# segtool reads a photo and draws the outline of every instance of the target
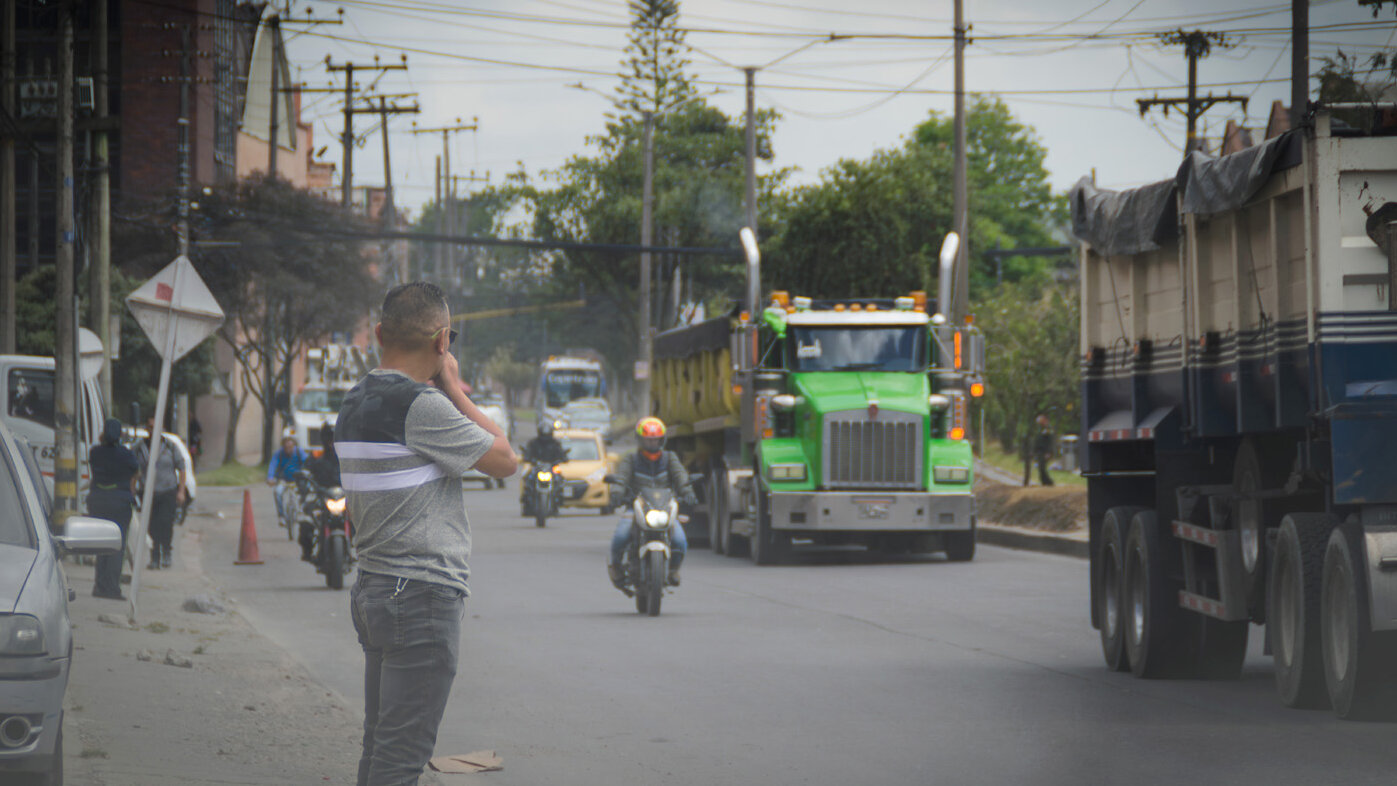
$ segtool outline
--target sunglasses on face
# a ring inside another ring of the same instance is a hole
[[[448,336],[448,346],[453,345],[459,334],[457,330],[447,327],[443,327],[434,332],[431,336],[431,340],[434,341],[444,331],[449,331]]]

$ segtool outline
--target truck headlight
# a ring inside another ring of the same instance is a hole
[[[934,481],[939,484],[944,483],[952,484],[969,482],[970,476],[970,471],[968,467],[945,466],[934,466]]]
[[[801,463],[785,463],[781,464],[772,464],[770,470],[770,476],[772,480],[796,481],[804,481],[807,476],[806,464]]]
[[[46,651],[42,627],[40,622],[36,617],[22,614],[0,615],[0,656],[20,656],[43,655]]]
[[[669,521],[669,515],[666,511],[652,510],[646,513],[645,518],[646,525],[653,529],[661,529],[668,525]]]

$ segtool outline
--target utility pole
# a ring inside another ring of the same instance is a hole
[[[651,257],[649,249],[652,237],[653,155],[653,114],[644,111],[643,149],[644,155],[640,269],[640,361],[643,371],[638,382],[639,391],[640,417],[651,415],[652,332],[651,327]]]
[[[109,137],[103,122],[109,115],[108,82],[108,0],[93,0],[93,57],[95,113],[99,125],[95,133],[95,164],[91,238],[89,245],[93,252],[89,278],[90,322],[103,347],[99,382],[105,401],[112,402],[110,312],[110,262],[111,252],[110,229],[110,168]]]
[[[1303,124],[1307,110],[1309,87],[1308,54],[1309,10],[1309,0],[1292,0],[1292,65],[1290,123],[1291,128],[1299,128]]]
[[[468,234],[470,225],[470,208],[469,201],[462,205],[457,188],[458,184],[464,182],[469,190],[471,182],[489,182],[489,172],[480,177],[472,168],[468,175],[453,175],[450,179],[450,186],[452,195],[451,204],[452,225],[454,229],[453,234]],[[453,273],[458,275],[463,294],[469,295],[473,293],[474,280],[479,270],[478,266],[472,267],[469,262],[477,256],[477,249],[471,248],[466,250],[468,261],[459,269],[452,267]],[[472,275],[467,275],[468,269]]]
[[[1188,92],[1185,98],[1164,98],[1136,99],[1142,118],[1153,106],[1163,106],[1166,117],[1171,107],[1183,106],[1187,122],[1185,155],[1200,148],[1196,133],[1197,121],[1208,109],[1219,103],[1239,103],[1245,111],[1248,101],[1248,97],[1232,95],[1197,97],[1197,62],[1209,55],[1213,48],[1225,49],[1234,47],[1235,43],[1229,40],[1224,33],[1198,30],[1190,31],[1177,30],[1157,36],[1162,44],[1183,45],[1188,63]]]
[[[455,235],[454,214],[454,190],[452,184],[450,161],[450,134],[478,130],[478,117],[473,117],[471,124],[463,124],[460,117],[456,117],[454,125],[450,125],[432,128],[417,128],[414,123],[411,134],[427,134],[438,133],[442,134],[443,154],[438,160],[438,187],[437,191],[438,223],[438,231],[442,232],[445,224],[445,234]],[[435,279],[440,284],[449,271],[454,269],[455,251],[456,246],[448,244],[443,248],[439,248],[435,261]]]
[[[16,225],[16,166],[13,137],[6,133],[0,140],[0,354],[12,354],[16,352],[17,341],[15,321],[16,305],[15,291],[17,268]],[[17,117],[15,97],[16,50],[15,31],[17,0],[0,0],[4,4],[0,9],[0,106],[9,118]]]
[[[757,238],[757,219],[755,161],[756,155],[755,132],[755,67],[744,67],[746,94],[745,135],[745,212],[746,224]]]
[[[74,255],[75,235],[74,202],[74,9],[70,0],[62,3],[59,9],[57,141],[57,201],[55,263],[57,280],[55,338],[54,427],[56,452],[54,485],[55,499],[52,525],[55,531],[61,532],[68,518],[77,513],[77,489],[78,481],[75,418],[77,412],[75,386],[77,377],[76,306]]]
[[[963,14],[963,0],[954,0],[954,84],[953,157],[953,227],[960,239],[950,301],[943,292],[937,294],[939,310],[955,324],[968,311],[969,257],[968,216],[968,191],[964,85],[964,51],[967,41],[967,30]]]
[[[344,129],[342,134],[343,156],[343,167],[341,189],[343,206],[347,207],[351,206],[353,170],[353,149],[355,145],[355,138],[353,132],[353,114],[377,110],[371,109],[356,109],[354,105],[354,93],[355,87],[353,77],[356,69],[381,71],[407,70],[407,55],[402,55],[402,62],[397,64],[380,64],[376,57],[372,65],[357,65],[351,61],[337,66],[327,54],[325,62],[328,71],[332,73],[344,72],[345,76],[344,95]]]
[[[393,185],[388,120],[390,115],[396,111],[409,111],[416,114],[421,110],[416,104],[408,110],[391,107],[387,104],[388,96],[378,96],[378,113],[380,117],[383,149],[385,200],[381,216],[381,223],[385,230],[391,230],[395,224],[395,201]],[[396,282],[405,278],[405,273],[389,258],[393,247],[391,242],[385,242],[383,246],[383,256],[391,273],[390,277]]]
[[[269,130],[268,171],[269,179],[275,181],[277,174],[277,162],[279,143],[279,110],[281,102],[280,77],[282,53],[281,49],[280,14],[272,16],[269,22],[273,43],[272,62]]]
[[[435,202],[437,210],[436,223],[436,230],[439,235],[445,235],[445,221],[444,194],[442,172],[442,161],[441,156],[436,156],[435,162],[436,166],[435,173]],[[444,264],[445,250],[445,244],[436,244],[433,250],[433,279],[439,282]]]

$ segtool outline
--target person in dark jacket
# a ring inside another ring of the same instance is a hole
[[[1055,437],[1048,416],[1044,414],[1038,414],[1036,421],[1037,431],[1032,440],[1030,447],[1030,453],[1025,462],[1024,486],[1029,486],[1032,466],[1035,462],[1038,469],[1041,486],[1052,487],[1054,483],[1048,471],[1048,466],[1051,461],[1055,443]]]
[[[323,447],[321,454],[307,459],[305,467],[317,485],[325,489],[341,486],[340,464],[334,441],[334,426],[326,422],[320,429],[321,443]],[[308,519],[302,519],[298,539],[302,549],[301,560],[312,563],[315,543],[314,523]]]
[[[659,418],[647,417],[638,422],[636,431],[639,448],[635,453],[625,455],[619,463],[615,474],[626,494],[632,495],[644,488],[668,487],[681,503],[691,505],[698,504],[688,473],[675,453],[663,449],[667,428]],[[623,561],[633,535],[633,512],[628,510],[621,517],[613,534],[607,567],[609,576],[614,586],[625,592]],[[687,540],[682,524],[676,521],[672,531],[672,554],[667,581],[672,587],[680,584],[679,570],[687,550]]]
[[[122,423],[114,417],[105,421],[99,444],[90,447],[89,456],[92,484],[87,501],[89,515],[115,522],[120,529],[124,543],[131,516],[136,482],[140,467],[135,455],[120,443]],[[97,556],[93,593],[94,597],[125,600],[120,588],[123,552]]]

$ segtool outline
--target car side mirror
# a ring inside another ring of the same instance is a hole
[[[83,516],[72,516],[67,519],[64,526],[64,533],[54,537],[55,541],[65,553],[77,555],[93,555],[119,553],[123,547],[123,540],[121,531],[117,524],[108,520]]]

